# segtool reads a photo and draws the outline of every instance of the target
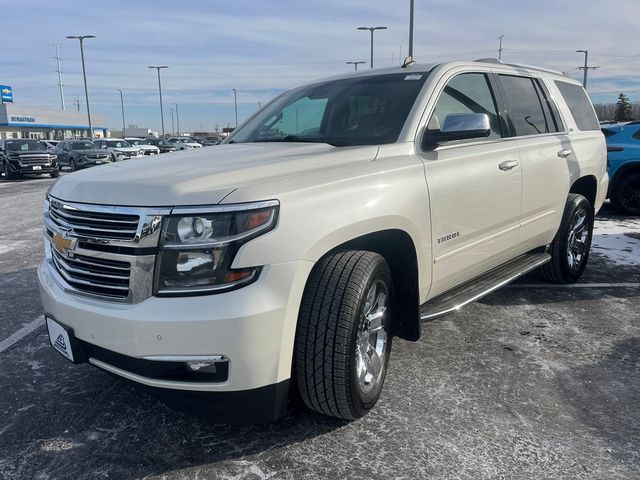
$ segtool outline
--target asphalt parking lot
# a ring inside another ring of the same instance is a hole
[[[173,411],[156,398],[130,384],[87,365],[72,366],[51,348],[43,325],[35,270],[42,257],[41,203],[53,179],[33,179],[11,182],[0,180],[0,479],[194,478],[253,479],[336,478],[354,479],[493,478],[640,479],[640,220],[621,219],[606,207],[598,218],[592,261],[579,285],[569,287],[545,286],[530,278],[503,289],[456,314],[424,325],[423,338],[417,343],[395,340],[389,374],[380,403],[367,417],[349,424],[310,413],[296,403],[282,421],[266,425],[238,426],[215,425],[198,415]]]

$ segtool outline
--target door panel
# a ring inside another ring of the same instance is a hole
[[[489,74],[482,72],[460,72],[445,79],[426,125],[425,138],[440,129],[449,114],[482,113],[489,117],[490,131],[487,138],[446,142],[434,149],[421,151],[430,198],[433,254],[433,282],[429,297],[434,297],[512,258],[518,247],[521,210],[522,179],[518,148],[514,141],[502,139],[507,134],[506,125],[501,119]]]
[[[549,135],[520,139],[517,142],[519,146],[523,177],[521,242],[530,250],[551,243],[560,223],[564,208],[566,198],[569,188],[568,181],[570,177],[569,168],[569,162],[575,161],[575,153],[570,153],[568,157],[562,157],[557,154],[564,150],[571,150],[571,143],[566,135]]]
[[[520,162],[515,143],[511,141],[484,142],[440,150],[424,155],[425,171],[430,195],[433,253],[433,284],[429,297],[431,298],[512,258],[519,242],[519,226],[521,211],[521,169],[518,164],[510,170],[501,170],[498,165],[504,162]]]

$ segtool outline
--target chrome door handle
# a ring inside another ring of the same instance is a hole
[[[559,151],[558,151],[557,155],[562,158],[566,158],[567,157],[573,153],[571,149],[563,149]]]
[[[503,171],[509,171],[518,166],[519,162],[514,160],[510,160],[508,161],[504,161],[499,164],[499,169]]]

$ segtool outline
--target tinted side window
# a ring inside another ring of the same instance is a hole
[[[640,140],[640,129],[638,129],[632,136],[634,139],[639,140]]]
[[[535,135],[548,133],[555,131],[555,127],[550,128],[553,124],[551,118],[547,118],[544,111],[543,104],[540,97],[538,89],[532,78],[507,75],[500,75],[500,79],[506,96],[509,107],[509,121],[517,136]]]
[[[569,108],[579,130],[584,131],[594,130],[595,131],[600,129],[599,123],[590,101],[585,91],[581,86],[561,81],[555,81],[556,84]]]
[[[495,100],[486,75],[482,73],[465,73],[456,76],[449,81],[438,98],[435,108],[427,127],[427,131],[439,131],[444,123],[445,119],[449,114],[466,113],[483,113],[489,116],[491,128],[490,138],[498,138],[502,136],[498,114]]]

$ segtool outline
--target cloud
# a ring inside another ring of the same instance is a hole
[[[84,98],[78,43],[64,38],[67,34],[92,33],[98,38],[86,41],[86,57],[90,94],[96,110],[107,114],[110,124],[119,127],[120,109],[117,89],[124,89],[130,122],[154,128],[159,127],[157,78],[147,65],[164,64],[171,66],[162,72],[163,93],[167,105],[179,103],[182,126],[225,124],[233,119],[232,88],[238,88],[241,118],[283,90],[298,84],[349,70],[347,60],[369,60],[369,33],[355,30],[358,25],[385,25],[389,29],[375,33],[375,65],[381,67],[397,64],[407,52],[409,0],[269,0],[238,0],[231,4],[204,0],[127,2],[114,0],[95,6],[76,0],[33,0],[28,10],[15,0],[5,0],[4,8],[12,13],[12,20],[3,24],[5,47],[0,63],[1,81],[12,85],[19,102],[51,106],[59,104],[53,43],[60,44],[67,101]],[[418,61],[431,62],[497,56],[498,35],[504,35],[504,61],[549,66],[581,79],[582,56],[574,50],[589,49],[591,64],[602,68],[589,71],[591,93],[599,101],[607,101],[612,91],[629,90],[631,99],[640,99],[640,58],[631,39],[637,38],[637,19],[640,15],[640,3],[635,0],[539,0],[535,2],[496,0],[450,0],[446,2],[421,0],[416,1],[415,51]],[[25,24],[37,27],[38,35],[26,33]]]

